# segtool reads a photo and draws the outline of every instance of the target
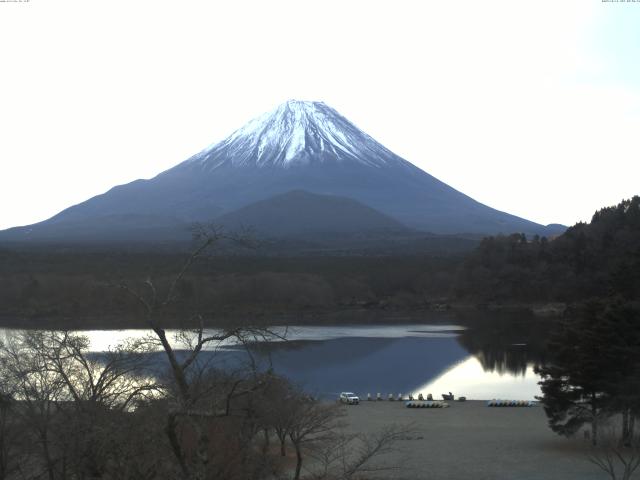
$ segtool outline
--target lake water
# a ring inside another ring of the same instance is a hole
[[[380,393],[386,398],[388,394],[431,393],[435,399],[448,392],[471,399],[490,399],[494,398],[532,400],[540,393],[533,367],[537,357],[530,346],[531,339],[521,328],[495,329],[495,327],[467,328],[454,324],[425,325],[421,324],[400,325],[291,327],[279,330],[288,339],[259,343],[250,348],[251,356],[263,369],[272,366],[275,372],[286,376],[313,394],[325,398],[336,396],[341,391],[352,391],[363,397]],[[215,364],[230,368],[237,368],[249,359],[246,349],[230,341],[202,353]],[[87,331],[81,332],[89,337],[92,351],[103,351],[127,338],[138,338],[149,334],[145,330],[121,330],[117,331]]]
[[[538,376],[534,374],[532,363],[509,370],[505,362],[487,364],[484,354],[475,355],[464,347],[460,340],[468,331],[454,325],[405,325],[401,326],[353,327],[335,328],[329,332],[308,328],[295,333],[291,341],[268,344],[257,351],[262,363],[271,362],[274,370],[294,380],[311,392],[322,397],[336,396],[340,391],[352,391],[365,398],[369,392],[373,396],[380,392],[386,399],[388,394],[433,394],[434,398],[441,398],[441,394],[451,392],[458,396],[465,396],[469,399],[490,399],[495,398],[533,400],[539,394]],[[516,345],[516,351],[527,345]]]

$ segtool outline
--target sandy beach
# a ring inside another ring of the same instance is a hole
[[[384,474],[378,478],[446,480],[518,479],[523,480],[579,479],[586,480],[608,478],[587,460],[586,453],[590,448],[583,438],[569,440],[554,433],[548,428],[545,414],[541,406],[491,408],[483,401],[449,402],[451,408],[441,409],[412,409],[404,407],[404,402],[364,402],[359,405],[346,407],[348,428],[356,432],[372,433],[392,424],[410,425],[414,430],[398,443],[398,451],[386,457],[386,463],[401,466],[398,471]]]

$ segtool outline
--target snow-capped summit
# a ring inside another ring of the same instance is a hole
[[[78,242],[143,241],[166,241],[187,236],[190,222],[221,222],[232,226],[244,222],[273,227],[270,231],[317,233],[318,229],[337,233],[355,229],[364,236],[381,229],[397,231],[407,227],[428,232],[446,234],[466,233],[483,234],[522,232],[545,235],[551,233],[546,227],[486,206],[463,194],[398,156],[377,142],[332,108],[321,102],[289,100],[271,111],[251,121],[224,140],[149,180],[137,180],[125,185],[116,186],[107,192],[65,210],[48,220],[32,226],[0,232],[0,241],[66,241],[71,238]]]
[[[335,110],[322,102],[289,100],[276,108],[252,120],[221,142],[203,151],[191,158],[189,162],[202,165],[205,170],[212,170],[224,164],[236,166],[281,167],[285,168],[317,162],[354,162],[374,167],[387,166],[391,163],[407,163],[363,132]]]

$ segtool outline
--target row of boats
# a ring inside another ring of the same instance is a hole
[[[393,394],[388,394],[387,401],[404,401],[407,408],[445,408],[449,406],[445,401],[453,401],[455,398],[453,394],[442,394],[443,401],[434,400],[432,395],[428,394],[425,400],[422,394],[418,395],[417,399],[414,399],[413,395],[409,394],[406,398],[400,392],[395,398]],[[526,400],[515,400],[493,399],[486,402],[488,407],[534,407],[538,402]],[[375,398],[369,393],[367,396],[367,401],[381,401],[385,399],[379,392]],[[465,401],[466,397],[459,397],[457,401]]]
[[[405,405],[409,408],[445,408],[449,406],[445,401],[452,401],[456,399],[450,391],[449,394],[442,394],[443,401],[434,400],[432,395],[428,394],[426,398],[420,393],[416,399],[411,393],[405,397],[400,393],[396,396],[390,393],[386,398],[387,401],[405,401]],[[486,402],[488,407],[534,407],[538,402],[526,400],[515,400],[493,399]],[[340,396],[347,398],[347,403],[358,403],[359,399],[354,394],[343,394]],[[367,401],[382,401],[386,399],[378,392],[374,398],[369,392],[367,395]],[[465,401],[467,397],[459,397],[457,401]],[[351,395],[355,402],[348,401]]]
[[[413,394],[409,394],[405,397],[402,393],[398,393],[397,398],[390,392],[386,398],[387,402],[388,401],[434,401],[432,394],[428,394],[425,400],[422,393],[418,394],[417,398],[414,398]],[[385,398],[379,393],[376,394],[375,398],[368,392],[367,397],[367,401],[380,401],[385,400]],[[453,394],[450,391],[449,394],[442,394],[443,400],[448,400],[453,401],[455,398]],[[458,400],[461,401],[465,401],[467,397],[459,397]]]
[[[487,402],[487,407],[532,407],[537,405],[537,402],[525,400],[510,400],[492,399]]]
[[[537,405],[536,402],[524,400],[504,400],[494,399],[487,402],[487,407],[533,407]],[[406,401],[405,404],[407,408],[445,408],[449,407],[449,404],[443,401],[430,401]]]

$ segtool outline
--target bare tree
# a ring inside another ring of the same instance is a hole
[[[608,475],[611,480],[629,480],[640,465],[640,436],[636,435],[631,437],[627,435],[623,440],[616,433],[614,428],[610,428],[606,431],[601,433],[598,445],[591,448],[587,455],[588,460]]]
[[[318,469],[311,477],[316,480],[350,480],[374,474],[379,475],[399,468],[402,462],[398,461],[391,464],[385,456],[396,451],[397,442],[407,437],[413,430],[408,426],[390,425],[374,435],[356,434],[350,434],[338,431],[323,447],[312,452],[312,456],[317,460]]]
[[[0,344],[0,366],[4,381],[11,384],[15,397],[19,402],[19,408],[15,408],[15,414],[20,417],[20,422],[31,438],[33,450],[23,452],[21,461],[25,464],[31,464],[30,458],[34,453],[42,462],[33,462],[32,470],[42,469],[45,476],[50,480],[56,480],[64,454],[54,441],[58,406],[70,400],[63,379],[48,367],[46,358],[40,350],[36,349],[28,333],[22,332],[15,335],[6,336]]]
[[[269,373],[269,378],[265,383],[265,387],[263,391],[263,400],[258,407],[264,423],[264,427],[267,431],[266,436],[268,442],[268,431],[273,430],[278,440],[280,456],[285,458],[286,454],[286,445],[289,435],[290,430],[293,425],[294,416],[293,414],[296,410],[296,403],[301,397],[300,393],[287,379],[273,375]]]
[[[22,451],[22,464],[32,464],[28,472],[22,472],[27,478],[36,476],[40,464],[50,480],[71,476],[102,475],[114,458],[116,423],[125,420],[124,415],[132,410],[133,405],[156,391],[156,381],[145,374],[146,357],[136,344],[129,342],[107,352],[89,354],[89,340],[82,335],[53,331],[21,331],[7,335],[0,344],[0,364],[4,384],[11,388],[15,403],[12,407],[12,422],[19,424],[25,434],[34,439],[37,452]],[[39,460],[29,461],[29,453],[38,453]]]
[[[18,470],[22,433],[16,420],[15,403],[12,392],[4,385],[0,384],[0,480],[8,480]]]
[[[23,340],[30,350],[35,351],[43,358],[43,367],[62,380],[70,397],[77,409],[90,408],[98,404],[103,408],[111,408],[125,411],[131,407],[133,402],[152,394],[158,390],[157,382],[149,375],[148,345],[143,341],[128,340],[104,352],[89,352],[89,337],[64,331],[32,331],[21,333]]]
[[[277,335],[264,327],[240,326],[210,330],[205,330],[205,318],[200,314],[195,314],[184,323],[198,326],[181,328],[171,342],[167,330],[163,327],[162,320],[179,298],[179,287],[191,267],[213,247],[223,242],[229,242],[235,245],[250,246],[252,241],[244,234],[229,234],[218,228],[203,229],[199,228],[196,235],[198,245],[186,260],[166,289],[161,289],[149,278],[144,283],[143,288],[137,290],[126,284],[120,285],[140,306],[146,322],[154,335],[153,341],[162,349],[168,362],[171,375],[173,399],[167,418],[165,431],[184,478],[204,479],[212,459],[208,429],[212,419],[229,416],[231,399],[246,395],[260,387],[255,383],[238,382],[227,394],[227,407],[222,410],[214,409],[210,403],[205,406],[207,396],[202,394],[202,364],[198,361],[203,350],[227,343],[247,343]],[[196,437],[195,455],[190,455],[184,450],[180,440],[180,422],[186,422]]]
[[[114,432],[116,423],[126,420],[119,413],[131,411],[136,403],[159,394],[157,382],[148,372],[148,358],[146,345],[142,342],[129,340],[104,352],[89,352],[89,342],[87,337],[67,332],[30,332],[28,338],[34,343],[33,348],[39,351],[46,361],[46,368],[61,378],[72,401],[67,408],[59,408],[59,415],[65,420],[59,428],[69,434],[60,436],[60,442],[67,453],[69,469],[98,476],[103,474],[112,462],[118,446],[112,439],[121,437]]]
[[[305,450],[328,441],[333,437],[336,429],[341,425],[339,421],[344,415],[342,405],[322,403],[301,394],[292,405],[291,418],[288,430],[289,437],[296,453],[296,464],[294,476],[294,480],[300,479],[303,462],[303,454]]]

